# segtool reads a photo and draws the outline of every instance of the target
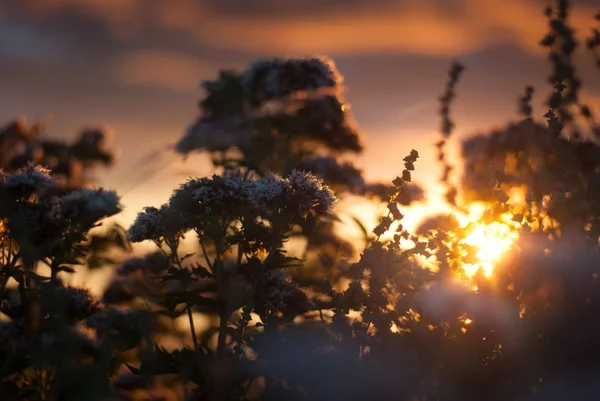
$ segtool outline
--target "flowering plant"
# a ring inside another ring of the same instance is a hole
[[[576,45],[567,22],[568,2],[561,0],[547,11],[551,31],[541,44],[551,47],[553,93],[548,102],[547,127],[533,121],[530,103],[533,92],[529,88],[519,107],[526,120],[463,143],[463,155],[468,167],[464,180],[455,185],[444,149],[454,129],[449,110],[464,67],[453,64],[441,103],[442,137],[437,145],[452,213],[429,216],[411,233],[402,222],[415,192],[411,176],[420,155],[414,150],[404,157],[402,173],[387,186],[365,183],[358,168],[337,158],[340,152],[362,150],[356,129],[349,123],[340,90],[340,75],[332,62],[321,58],[259,61],[242,73],[222,71],[218,80],[203,84],[209,95],[201,102],[202,116],[178,143],[177,151],[207,150],[222,171],[210,177],[189,178],[159,207],[144,207],[126,233],[131,242],[152,242],[156,250],[124,261],[99,300],[83,288],[69,286],[67,276],[88,264],[96,249],[91,231],[123,208],[116,192],[81,185],[73,187],[56,177],[52,148],[62,157],[111,161],[97,141],[84,140],[91,156],[76,146],[47,146],[23,155],[24,163],[16,169],[14,152],[3,153],[0,183],[1,257],[0,284],[0,394],[3,400],[338,400],[416,400],[597,399],[599,391],[594,380],[600,358],[598,276],[597,145],[577,130],[577,109],[594,134],[599,130],[589,108],[578,103],[579,83],[570,60]],[[376,196],[388,206],[357,260],[324,257],[327,246],[344,243],[332,235],[336,199],[347,193]],[[316,268],[310,264],[310,252],[294,258],[287,245],[299,232],[321,256]],[[198,252],[183,255],[184,243],[192,235]],[[480,214],[469,215],[473,200],[486,201]],[[326,267],[337,267],[339,275],[321,274]],[[595,51],[597,31],[587,44]],[[525,188],[523,199],[517,199],[515,189]]]

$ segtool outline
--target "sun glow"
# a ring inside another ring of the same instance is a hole
[[[486,277],[491,277],[495,267],[519,237],[520,223],[514,222],[514,216],[510,211],[495,217],[495,221],[490,223],[486,214],[491,206],[484,202],[475,202],[471,203],[461,210],[452,209],[443,201],[433,196],[424,203],[410,206],[405,208],[406,213],[401,225],[408,231],[413,232],[418,227],[424,215],[433,215],[437,212],[451,214],[455,216],[461,229],[454,233],[449,233],[453,241],[457,241],[459,246],[468,245],[463,247],[464,257],[459,265],[467,279],[472,278],[481,269]],[[386,212],[385,208],[381,209],[377,202],[367,201],[358,198],[350,198],[344,205],[344,211],[349,216],[357,216],[365,227],[374,227],[378,221],[377,216]],[[358,243],[364,239],[364,235],[351,220],[347,219],[345,223],[340,223],[337,227],[346,238],[351,238]],[[524,202],[526,192],[521,188],[513,188],[510,192],[508,204],[518,206]],[[418,254],[414,257],[422,267],[433,270],[437,268],[438,261],[436,256],[426,257]],[[382,240],[392,240],[395,231],[391,230],[382,236]],[[408,249],[415,245],[411,240],[404,240],[400,246]],[[475,286],[473,290],[478,291]]]
[[[486,277],[491,276],[495,265],[501,258],[511,247],[518,237],[517,231],[512,227],[506,223],[494,222],[490,224],[478,224],[467,236],[462,242],[477,249],[476,256],[478,262],[470,264],[463,264],[463,268],[466,274],[470,277],[476,274],[482,268]]]

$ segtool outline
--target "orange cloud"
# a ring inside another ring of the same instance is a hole
[[[418,4],[384,10],[350,10],[342,14],[325,14],[288,18],[264,18],[246,19],[224,15],[208,20],[198,28],[197,35],[201,38],[206,38],[213,32],[211,43],[224,48],[262,52],[307,54],[314,53],[343,54],[385,52],[404,52],[431,55],[451,55],[479,48],[491,39],[483,35],[473,35],[472,31],[464,28],[463,21],[450,19],[439,10]]]
[[[215,75],[221,65],[209,62],[180,53],[159,51],[140,51],[129,54],[117,62],[114,72],[117,79],[121,84],[130,85],[148,85],[165,87],[177,90],[196,91],[202,78]]]
[[[371,4],[367,2],[360,6],[349,6],[342,11],[324,7],[320,12],[264,16],[259,14],[248,15],[221,12],[198,0],[143,1],[137,0],[37,0],[34,7],[39,12],[51,12],[66,7],[79,9],[109,21],[116,32],[128,32],[146,27],[181,31],[198,39],[201,43],[233,50],[293,54],[324,53],[336,55],[345,54],[395,52],[447,56],[468,53],[496,43],[514,43],[531,52],[543,51],[537,44],[546,31],[547,21],[543,14],[543,2],[520,0],[406,0],[390,4]],[[597,10],[575,2],[570,23],[586,35],[594,24],[593,15]],[[448,11],[448,5],[453,5],[454,11]]]
[[[496,43],[516,43],[527,51],[536,52],[544,51],[537,45],[547,30],[547,21],[540,6],[532,2],[520,0],[456,0],[456,4],[461,6],[461,12],[450,14],[440,6],[446,0],[436,2],[428,1],[413,2],[380,8],[369,7],[349,9],[342,13],[313,15],[296,17],[257,18],[249,19],[224,15],[213,16],[202,23],[197,29],[198,37],[225,48],[263,52],[349,54],[359,53],[396,52],[447,56],[471,52]],[[592,8],[578,7],[573,10],[571,24],[587,34],[594,25]]]

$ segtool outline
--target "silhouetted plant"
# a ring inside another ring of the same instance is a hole
[[[549,8],[550,34],[541,43],[550,48],[552,94],[548,102],[547,126],[533,120],[532,89],[528,87],[518,106],[524,120],[463,142],[466,175],[456,188],[443,150],[453,131],[448,110],[463,66],[452,65],[445,93],[441,98],[442,140],[438,145],[451,213],[426,217],[412,234],[401,224],[414,191],[411,178],[419,154],[413,150],[403,159],[404,171],[388,186],[366,184],[357,168],[336,158],[336,152],[362,150],[355,130],[347,121],[339,90],[339,74],[330,61],[320,59],[259,61],[243,73],[223,71],[217,81],[204,83],[208,96],[201,102],[202,117],[179,143],[179,152],[206,149],[223,171],[210,177],[188,179],[162,206],[143,208],[127,232],[132,242],[153,241],[156,251],[124,262],[99,301],[85,289],[67,286],[61,278],[84,265],[93,249],[89,231],[121,208],[115,192],[86,188],[59,190],[48,169],[32,164],[5,171],[0,182],[0,215],[2,219],[2,312],[6,318],[0,322],[0,393],[5,399],[100,400],[176,399],[195,400],[473,400],[598,399],[598,385],[584,381],[597,375],[600,350],[598,319],[599,293],[597,182],[597,144],[576,126],[577,110],[593,134],[598,128],[588,108],[578,102],[580,84],[570,61],[577,44],[567,23],[568,1],[558,0],[556,9]],[[379,219],[357,261],[327,259],[322,251],[333,242],[341,249],[329,222],[334,211],[335,192],[377,196],[387,204],[387,213]],[[504,225],[519,237],[488,276],[478,247],[468,241],[475,230],[495,224]],[[320,267],[337,266],[340,276],[321,276],[310,268],[310,259],[292,257],[285,245],[299,230],[310,240],[307,249],[321,255]],[[199,253],[182,255],[183,239],[190,235],[196,236]],[[462,221],[474,201],[485,201],[483,212]],[[17,283],[17,288],[7,288],[8,277]]]
[[[116,214],[122,210],[116,192],[101,189],[82,188],[58,195],[53,188],[56,184],[49,170],[30,164],[23,168],[4,175],[0,182],[0,217],[2,221],[2,279],[0,286],[1,311],[11,319],[2,323],[4,339],[1,346],[2,360],[2,391],[20,399],[93,399],[107,389],[109,377],[118,365],[114,345],[103,341],[102,337],[92,338],[85,322],[89,319],[103,313],[103,309],[86,289],[66,286],[60,277],[60,273],[73,273],[76,266],[85,266],[85,259],[95,250],[90,245],[88,232],[102,219]],[[7,288],[11,279],[17,284],[17,288]]]
[[[214,165],[226,168],[245,168],[262,175],[272,172],[286,176],[294,169],[308,171],[323,179],[342,198],[347,192],[384,201],[388,198],[387,185],[366,183],[360,170],[351,161],[341,159],[343,155],[362,152],[363,148],[359,135],[343,97],[342,77],[332,60],[322,57],[301,59],[267,59],[258,61],[242,72],[222,70],[218,80],[202,83],[207,95],[200,103],[201,115],[177,144],[176,150],[184,155],[194,151],[206,151],[210,153]],[[341,258],[353,256],[353,245],[335,233],[334,225],[338,218],[332,214],[328,219],[307,219],[293,236],[306,238],[305,255],[310,267],[298,272],[301,285],[318,289],[320,279],[336,280],[342,275],[337,265]],[[418,185],[410,184],[412,190],[404,193],[403,204],[423,200],[423,191]]]

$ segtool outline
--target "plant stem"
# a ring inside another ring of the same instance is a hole
[[[192,311],[190,303],[186,303],[187,314],[188,316],[190,328],[191,335],[193,340],[194,350],[198,351],[199,347],[198,340],[196,335],[195,326],[193,319]],[[170,247],[171,249],[171,253],[174,260],[178,268],[182,270],[183,268],[181,260],[178,255],[177,246],[172,243]],[[184,284],[184,291],[187,291],[187,287],[186,283],[182,283]]]
[[[4,267],[3,272],[7,274],[11,274],[11,271],[18,260],[21,256],[20,251],[13,255],[13,247],[11,242],[10,248],[9,252],[11,252],[7,258],[7,263]],[[7,285],[10,277],[5,275],[0,278],[0,305],[4,298],[6,290]]]
[[[226,297],[225,296],[225,279],[223,274],[222,263],[220,262],[219,253],[217,256],[214,265],[217,271],[215,272],[217,279],[217,289],[221,303],[219,314],[220,316],[219,329],[217,349],[217,354],[218,356],[223,354],[225,349],[226,343],[226,333],[228,318]]]
[[[7,285],[9,278],[10,277],[4,276],[0,278],[0,304],[1,304],[4,298]]]
[[[186,307],[190,326],[191,333],[193,341],[195,351],[199,350],[199,346],[195,330],[195,326],[194,324],[193,317],[191,309],[191,305],[188,303]]]
[[[214,275],[215,273],[212,263],[211,263],[203,240],[199,232],[198,235],[199,240],[203,253],[204,257],[209,268],[212,272]]]

